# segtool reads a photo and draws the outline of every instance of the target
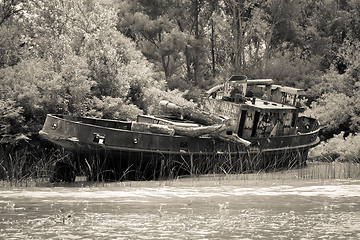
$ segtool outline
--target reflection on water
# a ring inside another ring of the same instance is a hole
[[[130,186],[123,183],[106,184],[100,187],[76,187],[4,188],[0,189],[0,239],[77,239],[267,239],[271,238],[286,239],[340,239],[360,239],[360,181],[340,180],[321,181],[317,180],[295,180],[275,181],[257,181],[241,184],[237,182],[199,181],[187,184],[180,181],[167,184],[167,182],[153,182],[146,185]]]

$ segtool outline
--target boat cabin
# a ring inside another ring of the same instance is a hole
[[[303,90],[289,87],[285,87],[278,85],[273,85],[273,80],[269,79],[249,80],[244,76],[233,76],[228,81],[221,85],[210,89],[207,93],[207,97],[202,98],[201,105],[203,109],[210,112],[224,117],[233,119],[233,124],[232,128],[234,133],[243,138],[251,138],[283,136],[296,134],[299,129],[299,123],[302,119],[297,116],[302,110],[299,100],[306,94]]]

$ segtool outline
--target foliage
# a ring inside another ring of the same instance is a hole
[[[351,98],[342,93],[326,93],[319,99],[311,105],[311,109],[308,110],[307,114],[314,117],[319,120],[322,125],[326,127],[325,132],[332,132],[340,129],[340,126],[349,126],[351,123],[351,118],[353,114],[353,104]]]
[[[186,0],[165,2],[154,0],[150,4],[146,1],[120,1],[117,28],[126,35],[134,40],[139,48],[148,59],[163,71],[171,89],[198,86],[201,81],[208,81],[208,84],[201,84],[201,88],[207,87],[213,83],[213,79],[221,76],[225,78],[233,74],[245,74],[252,77],[273,77],[281,83],[300,87],[309,88],[314,85],[314,80],[321,73],[333,66],[341,73],[348,67],[348,63],[341,54],[343,46],[347,39],[357,40],[360,36],[356,27],[359,21],[360,15],[355,1],[325,1],[321,0],[311,1],[281,1],[277,0],[257,1],[190,1]]]
[[[135,41],[142,52],[148,59],[157,65],[157,68],[162,69],[167,79],[174,75],[180,66],[179,64],[183,57],[181,53],[191,40],[191,36],[183,31],[179,30],[177,20],[174,16],[177,16],[175,11],[181,11],[181,9],[175,9],[176,3],[171,1],[166,2],[160,1],[154,1],[154,5],[149,5],[147,1],[134,1],[130,2],[124,1],[119,8],[119,21],[117,26],[120,31]],[[161,8],[157,6],[161,4]]]
[[[358,53],[360,49],[360,43],[356,40],[353,41],[345,40],[339,50],[339,56],[341,56],[343,63],[346,63],[346,68],[342,74],[334,65],[326,73],[321,76],[313,78],[315,81],[312,87],[308,90],[308,94],[310,110],[308,112],[319,119],[325,127],[324,133],[331,137],[334,133],[338,134],[342,131],[357,133],[359,130],[360,123],[359,118],[359,109],[358,104],[360,100],[359,89],[359,77],[358,72],[359,68]]]
[[[95,83],[86,79],[88,72],[86,63],[81,58],[74,56],[68,56],[65,60],[59,73],[53,71],[51,66],[48,62],[39,60],[30,60],[24,61],[12,67],[8,67],[0,70],[0,81],[1,99],[6,99],[14,101],[18,107],[23,109],[22,115],[28,123],[33,123],[29,130],[38,131],[39,127],[44,121],[45,113],[75,113],[84,111],[84,105],[86,96],[90,91],[90,89]]]
[[[83,114],[87,109],[87,98],[91,93],[91,89],[96,86],[96,82],[91,80],[88,76],[90,75],[90,71],[86,62],[86,58],[73,55],[67,55],[64,60],[60,71],[61,77],[57,83],[61,86],[59,95],[64,97],[63,101],[66,103],[66,107],[67,112],[75,114]]]
[[[236,74],[244,74],[251,78],[273,78],[277,83],[306,89],[309,96],[307,101],[308,113],[319,118],[325,128],[323,133],[329,136],[343,131],[356,133],[360,131],[360,85],[359,81],[360,19],[360,9],[356,0],[317,0],[311,1],[289,0],[242,1],[192,0],[169,1],[153,0],[85,1],[69,0],[10,1],[4,0],[0,9],[0,110],[6,113],[1,116],[1,135],[25,133],[39,130],[47,113],[57,113],[132,120],[139,114],[157,114],[159,100],[165,99],[181,105],[194,105],[202,92]]]
[[[137,115],[143,114],[143,111],[139,109],[134,105],[130,103],[125,104],[121,98],[115,98],[108,96],[101,99],[93,96],[92,103],[89,107],[90,109],[86,113],[87,116],[92,117],[112,119],[125,120],[135,120]]]
[[[21,107],[16,107],[15,105],[15,101],[9,100],[3,101],[5,100],[0,100],[0,114],[1,112],[0,119],[0,137],[4,136],[6,134],[14,134],[22,131],[23,126],[23,118],[21,115],[23,111]]]
[[[0,10],[0,26],[6,22],[9,19],[19,14],[20,14],[20,12],[24,10],[22,7],[23,0],[2,0]]]
[[[285,51],[281,53],[277,53],[270,57],[269,64],[265,66],[267,67],[255,68],[252,66],[248,69],[246,69],[248,78],[253,79],[261,78],[272,79],[279,81],[286,86],[290,86],[307,90],[316,84],[316,80],[322,77],[323,73],[319,70],[320,60],[316,55],[307,60],[302,59],[295,56],[289,51]]]
[[[135,119],[137,115],[146,112],[146,108],[152,108],[143,98],[145,90],[151,87],[164,89],[165,82],[160,80],[162,75],[154,72],[153,66],[136,47],[132,41],[116,30],[116,13],[113,8],[95,3],[69,0],[63,1],[53,1],[43,0],[27,5],[28,9],[19,24],[18,29],[23,29],[22,36],[18,41],[24,41],[24,46],[28,47],[28,52],[23,49],[17,63],[0,69],[0,99],[11,100],[15,108],[23,109],[19,114],[19,119],[23,119],[24,127],[22,131],[38,131],[43,123],[47,113],[56,113],[93,116],[120,119]],[[1,28],[2,32],[6,32],[8,28]],[[10,60],[3,60],[9,65]],[[18,34],[13,36],[19,38]],[[10,37],[11,32],[7,32]]]
[[[166,100],[176,104],[180,106],[195,106],[194,103],[188,101],[184,99],[184,93],[178,90],[170,90],[164,91],[154,87],[147,88],[144,94],[144,100],[147,104],[145,110],[146,108],[146,113],[151,114],[155,114],[153,115],[159,114],[159,102],[162,100]]]
[[[39,121],[38,123],[44,119],[43,111],[50,110],[49,112],[53,112],[62,108],[62,96],[59,94],[60,90],[59,86],[56,82],[56,80],[59,76],[49,69],[49,65],[45,62],[41,61],[33,61],[24,61],[12,67],[8,67],[0,70],[0,79],[1,99],[7,99],[15,102],[15,106],[23,109],[22,115],[27,122]]]
[[[319,145],[309,151],[309,158],[313,160],[324,161],[345,161],[358,162],[360,159],[360,135],[351,135],[344,138],[344,132],[341,133],[326,141],[321,142]]]

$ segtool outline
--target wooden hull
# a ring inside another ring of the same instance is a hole
[[[93,180],[100,180],[155,179],[168,176],[173,177],[184,174],[197,174],[227,172],[225,173],[248,172],[279,168],[301,166],[306,164],[308,150],[319,143],[318,133],[319,129],[306,133],[289,136],[266,138],[248,138],[254,144],[249,147],[242,146],[209,137],[193,138],[189,137],[147,133],[131,131],[131,122],[126,122],[110,120],[87,118],[79,118],[68,116],[58,116],[48,114],[40,136],[74,153],[75,157],[74,165],[78,174],[86,174]]]

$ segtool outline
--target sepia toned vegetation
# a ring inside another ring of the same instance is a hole
[[[100,1],[84,0],[1,0],[0,5],[0,140],[1,149],[0,171],[4,171],[2,177],[6,176],[5,165],[17,158],[20,165],[29,164],[27,158],[19,155],[24,150],[30,157],[37,147],[43,144],[36,136],[48,113],[67,114],[126,120],[134,120],[138,114],[157,114],[158,102],[164,99],[182,105],[194,105],[202,92],[236,74],[247,75],[249,79],[272,78],[276,83],[306,89],[308,96],[304,101],[307,114],[317,118],[323,126],[321,134],[323,143],[318,146],[312,156],[317,159],[346,160],[358,161],[360,156],[357,150],[357,134],[360,130],[359,52],[360,48],[360,10],[358,0],[320,0],[308,1],[292,0],[288,1],[276,0],[257,1],[241,0],[210,0],[152,1],[104,0]]]

